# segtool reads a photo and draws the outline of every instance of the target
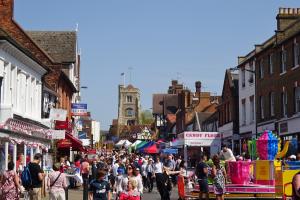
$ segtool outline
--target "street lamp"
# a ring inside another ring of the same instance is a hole
[[[257,104],[257,100],[256,96],[257,96],[256,92],[257,88],[256,89],[257,85],[256,76],[257,75],[255,70],[246,69],[242,69],[253,74],[254,76],[255,83],[254,87],[255,103],[255,111],[256,109]],[[255,116],[255,125],[256,133],[255,132],[256,139],[258,135],[257,130],[257,122],[256,117],[256,113],[254,110]],[[235,68],[229,68],[230,71],[240,70],[239,69],[238,67],[233,67]]]

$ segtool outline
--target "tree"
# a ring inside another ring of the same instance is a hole
[[[143,110],[140,115],[140,124],[152,124],[154,121],[154,119],[151,111],[149,110]]]

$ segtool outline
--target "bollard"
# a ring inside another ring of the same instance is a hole
[[[88,180],[86,177],[83,181],[83,200],[88,200]]]
[[[65,188],[65,200],[68,200],[68,188],[69,187]]]

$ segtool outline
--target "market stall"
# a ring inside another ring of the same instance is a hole
[[[220,133],[216,132],[184,132],[180,134],[179,133],[177,140],[173,142],[172,141],[171,147],[176,148],[183,150],[183,153],[181,150],[181,154],[183,154],[184,158],[185,161],[191,165],[189,166],[195,166],[200,151],[204,152],[208,155],[212,155],[217,154],[220,150],[221,144],[221,140],[222,138]]]

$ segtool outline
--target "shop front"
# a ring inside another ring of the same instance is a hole
[[[49,129],[45,129],[32,124],[13,119],[9,119],[6,125],[0,128],[0,163],[1,171],[7,169],[8,162],[13,161],[15,164],[15,169],[18,169],[20,165],[26,166],[30,161],[32,161],[35,153],[42,153],[46,155],[51,145],[51,142],[49,133]],[[43,166],[47,165],[47,163],[43,163]]]
[[[297,115],[288,119],[278,121],[277,123],[277,127],[279,135],[282,141],[286,141],[294,139],[294,138],[297,139],[298,143],[298,152],[300,148],[300,131],[299,127],[300,121],[300,116]]]

